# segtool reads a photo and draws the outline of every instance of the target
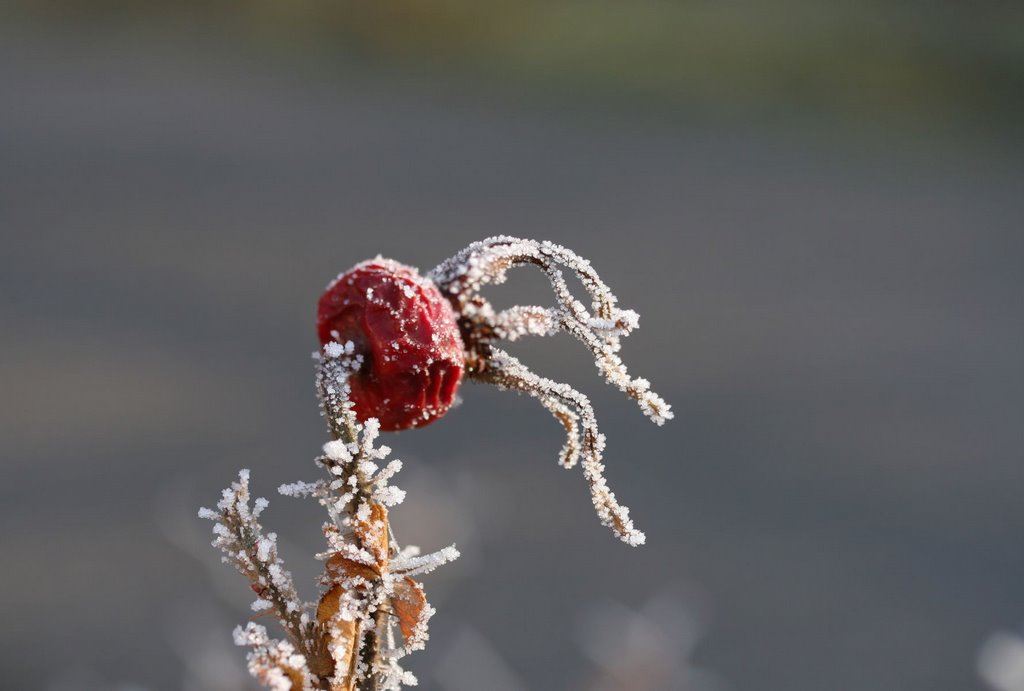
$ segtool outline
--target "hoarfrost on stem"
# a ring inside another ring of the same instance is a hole
[[[247,661],[252,675],[271,689],[391,690],[417,683],[414,676],[402,668],[399,661],[411,651],[422,648],[428,637],[427,622],[435,611],[425,600],[423,588],[412,576],[427,572],[459,556],[453,546],[423,557],[410,557],[417,548],[401,549],[391,533],[386,507],[400,504],[406,493],[388,482],[403,468],[397,459],[380,466],[392,450],[377,443],[380,427],[374,418],[359,424],[347,399],[347,376],[362,364],[349,346],[330,345],[318,356],[317,381],[323,411],[334,437],[315,461],[328,474],[326,479],[281,484],[281,495],[316,499],[327,511],[330,520],[322,526],[328,548],[317,556],[325,562],[318,601],[308,604],[299,598],[291,577],[278,556],[276,534],[264,532],[257,519],[269,504],[264,498],[250,500],[249,470],[241,470],[238,481],[223,491],[215,510],[200,509],[199,516],[213,521],[214,543],[224,554],[224,558],[247,577],[257,597],[251,607],[257,615],[272,613],[281,625],[287,640],[270,639],[265,627],[252,623],[235,631],[236,643],[250,648]]]
[[[400,547],[391,529],[387,509],[403,502],[406,492],[389,483],[402,468],[401,460],[387,460],[392,449],[377,443],[382,426],[376,416],[357,416],[351,385],[374,373],[377,361],[352,340],[341,341],[339,329],[349,329],[349,321],[317,327],[330,328],[330,342],[321,331],[322,350],[315,354],[317,392],[331,437],[315,462],[326,473],[324,478],[280,484],[280,495],[316,499],[329,515],[322,528],[327,548],[316,556],[325,563],[317,600],[303,602],[280,558],[275,533],[265,533],[258,520],[270,503],[265,498],[250,499],[249,470],[240,470],[238,480],[224,490],[215,509],[200,509],[199,517],[213,521],[213,545],[223,552],[222,559],[246,576],[257,599],[251,605],[256,616],[273,615],[281,625],[285,640],[272,639],[264,626],[252,622],[235,630],[235,642],[247,648],[250,673],[272,689],[351,691],[386,691],[416,684],[416,678],[401,667],[400,660],[429,640],[427,625],[434,612],[417,577],[459,557],[454,545],[423,556],[415,546]],[[637,403],[643,412],[659,426],[674,416],[669,405],[651,389],[648,380],[631,376],[618,354],[622,339],[639,326],[639,314],[617,306],[617,299],[587,261],[560,245],[499,235],[473,244],[422,277],[413,269],[379,258],[380,268],[400,267],[407,280],[394,299],[414,300],[420,290],[437,296],[423,318],[448,324],[448,345],[457,344],[445,371],[452,397],[464,368],[469,378],[533,396],[561,423],[567,437],[558,459],[566,469],[580,464],[599,520],[630,546],[643,544],[646,536],[633,525],[628,508],[620,504],[604,479],[604,442],[589,397],[568,385],[536,374],[499,346],[499,342],[566,332],[587,346],[602,377]],[[541,269],[556,297],[554,306],[521,305],[498,311],[480,294],[485,285],[503,283],[510,268],[528,265]],[[423,412],[407,426],[417,426],[434,420],[449,408],[416,407],[427,393],[413,388],[405,404]],[[563,272],[574,275],[589,295],[589,307],[572,295]],[[403,429],[387,418],[395,411],[393,399],[384,394],[379,411],[389,429]],[[384,361],[394,363],[395,353],[409,354],[409,343],[392,340]],[[378,304],[391,298],[367,288],[366,299]],[[444,380],[426,380],[424,386],[435,393]],[[438,346],[438,331],[422,343]],[[395,320],[405,314],[396,307],[389,314]],[[387,280],[378,292],[389,293]]]

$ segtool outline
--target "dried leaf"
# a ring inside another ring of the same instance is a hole
[[[355,620],[337,618],[340,608],[340,602],[345,590],[339,583],[323,594],[318,605],[316,615],[317,620],[325,629],[329,642],[330,653],[333,660],[334,669],[352,670],[355,662],[357,630],[357,624]],[[332,685],[333,691],[347,691],[353,687],[353,678],[351,673],[343,677],[340,684]],[[325,677],[333,675],[333,669],[318,676]]]
[[[395,595],[391,600],[393,608],[399,619],[400,627],[404,637],[407,641],[411,638],[416,627],[420,623],[426,604],[425,594],[421,585],[410,577],[406,577],[395,584]]]
[[[369,504],[369,515],[366,521],[355,520],[353,524],[353,530],[361,546],[373,555],[379,571],[383,571],[387,564],[389,552],[388,518],[386,508],[380,504],[373,502]]]
[[[333,686],[336,691],[346,691],[353,688],[355,678],[354,671],[357,654],[357,623],[352,620],[335,620],[331,626],[333,645],[332,651],[336,668],[348,671],[341,678],[340,683]]]
[[[317,608],[316,617],[318,622],[322,624],[326,624],[338,613],[340,606],[340,599],[345,590],[339,585],[335,585],[322,595]]]
[[[291,687],[292,691],[306,691],[311,688],[307,681],[307,676],[303,671],[289,667],[282,667],[281,669],[290,680],[292,685]]]
[[[336,582],[341,579],[345,578],[360,577],[369,582],[376,580],[381,575],[375,567],[358,562],[344,557],[339,554],[335,554],[327,560],[325,566],[327,574],[332,582]]]

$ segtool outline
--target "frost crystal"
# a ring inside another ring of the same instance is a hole
[[[266,686],[274,691],[303,691],[318,688],[315,677],[310,673],[304,656],[295,652],[295,648],[291,643],[270,639],[264,627],[250,622],[245,629],[237,626],[234,632],[235,645],[251,647],[247,660],[250,673]]]
[[[428,623],[434,613],[417,578],[459,557],[454,545],[424,555],[414,546],[400,547],[391,530],[387,511],[404,500],[405,492],[389,483],[402,468],[401,460],[387,460],[392,449],[377,443],[382,426],[376,416],[357,419],[350,383],[374,372],[377,365],[410,354],[408,341],[382,338],[384,352],[365,359],[353,339],[340,342],[339,324],[318,323],[323,350],[315,354],[317,392],[331,436],[316,461],[326,478],[281,484],[280,495],[316,499],[329,515],[322,528],[327,548],[316,556],[324,562],[320,594],[314,603],[301,600],[278,554],[277,534],[264,532],[258,520],[270,504],[265,498],[250,499],[249,470],[240,470],[238,480],[223,491],[215,509],[200,509],[199,517],[213,521],[213,545],[223,552],[222,560],[245,575],[256,598],[251,607],[256,616],[273,615],[283,630],[284,640],[272,639],[264,626],[251,622],[234,630],[235,643],[248,648],[248,667],[253,676],[268,688],[283,690],[390,691],[417,684],[415,676],[402,668],[400,661],[429,640]],[[646,541],[606,483],[603,462],[605,443],[588,397],[568,385],[538,375],[497,345],[501,342],[565,332],[584,343],[603,378],[634,401],[659,426],[674,416],[669,405],[650,389],[648,380],[630,375],[618,354],[622,339],[639,326],[638,313],[617,307],[617,300],[586,260],[557,244],[499,236],[475,243],[436,268],[426,279],[413,270],[417,283],[401,289],[408,299],[421,289],[443,294],[453,308],[464,350],[453,353],[460,377],[463,369],[470,378],[535,397],[562,425],[567,437],[558,460],[565,468],[581,465],[599,520],[630,546]],[[527,264],[539,268],[549,280],[555,296],[554,306],[516,306],[497,312],[480,292],[485,286],[503,282],[509,269]],[[587,291],[589,306],[572,295],[563,272],[574,275]],[[382,397],[380,412],[387,430],[398,429],[387,417],[396,405],[391,397]],[[453,329],[450,307],[438,296],[438,303]],[[424,409],[421,424],[437,417],[439,411]],[[366,300],[378,300],[373,288],[366,288]],[[438,345],[437,333],[422,342]],[[457,379],[447,393],[454,396]]]
[[[392,561],[391,568],[393,572],[405,575],[415,575],[428,573],[445,564],[458,558],[460,555],[454,544],[439,551],[423,556],[411,556],[403,558],[397,558]]]
[[[619,356],[620,341],[640,324],[637,312],[618,308],[617,299],[587,261],[560,245],[499,235],[473,244],[433,270],[429,276],[447,293],[463,319],[463,336],[467,346],[470,378],[535,397],[562,425],[567,437],[558,461],[566,468],[574,467],[582,456],[582,467],[600,520],[628,545],[641,545],[645,540],[643,533],[635,529],[626,508],[617,503],[603,476],[602,454],[605,443],[588,397],[571,387],[533,373],[524,364],[495,345],[502,340],[514,341],[528,335],[546,336],[564,330],[589,348],[602,378],[634,400],[645,414],[659,426],[674,416],[669,405],[652,390],[647,379],[631,377]],[[525,265],[537,266],[551,282],[557,304],[553,307],[515,306],[498,313],[480,292],[486,285],[503,283],[509,269]],[[570,271],[583,285],[592,303],[589,308],[572,295],[562,270]]]
[[[284,496],[316,498],[331,518],[323,527],[328,549],[317,556],[325,562],[321,595],[315,604],[301,601],[277,553],[277,535],[264,532],[257,519],[269,504],[265,498],[250,499],[248,470],[241,470],[238,481],[223,491],[216,509],[200,509],[199,516],[213,521],[214,545],[224,553],[224,560],[246,575],[257,597],[251,606],[256,615],[273,614],[281,625],[288,640],[270,639],[265,627],[254,623],[235,629],[235,643],[249,648],[248,667],[253,676],[270,689],[353,691],[357,689],[395,690],[416,684],[415,677],[401,667],[400,659],[423,646],[428,637],[427,624],[435,610],[425,600],[423,588],[412,576],[427,572],[459,556],[453,546],[420,558],[416,548],[400,549],[390,532],[386,508],[402,502],[406,492],[388,483],[403,468],[400,460],[392,460],[380,467],[392,450],[376,443],[380,429],[375,418],[359,425],[348,399],[347,376],[362,364],[350,344],[327,344],[318,360],[317,382],[323,410],[335,439],[325,444],[317,464],[327,472],[327,479],[282,484],[278,490]]]

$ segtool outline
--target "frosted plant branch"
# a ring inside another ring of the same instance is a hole
[[[215,509],[200,509],[200,516],[214,521],[214,546],[223,551],[223,559],[246,576],[255,595],[254,616],[272,615],[279,623],[285,639],[272,639],[263,625],[251,622],[235,631],[236,643],[249,648],[248,665],[253,676],[273,690],[392,691],[417,682],[400,662],[428,641],[428,621],[434,613],[417,578],[460,556],[453,545],[423,556],[416,547],[400,548],[390,527],[388,510],[404,501],[405,492],[389,483],[403,467],[399,460],[387,460],[392,450],[377,443],[379,433],[428,425],[449,410],[464,376],[535,397],[561,424],[567,437],[558,460],[567,469],[580,464],[599,520],[630,546],[646,541],[604,479],[604,442],[589,397],[566,384],[538,375],[500,347],[501,342],[566,332],[587,346],[603,379],[633,400],[659,426],[674,416],[669,405],[650,389],[648,380],[631,376],[618,354],[622,339],[639,325],[638,313],[618,307],[618,300],[586,260],[557,244],[499,236],[475,243],[434,269],[426,279],[413,268],[381,258],[361,263],[332,282],[318,302],[317,327],[323,350],[316,354],[316,390],[331,438],[315,461],[324,477],[280,485],[281,495],[316,500],[328,513],[322,528],[327,547],[316,556],[325,563],[317,600],[304,603],[278,555],[276,534],[264,532],[258,519],[269,503],[264,499],[251,500],[247,469],[223,494]],[[509,269],[528,264],[539,268],[553,288],[554,306],[519,305],[497,312],[481,292],[486,286],[503,282]],[[575,276],[588,294],[589,307],[572,295],[564,273]]]
[[[265,627],[252,622],[235,630],[235,643],[249,648],[248,669],[266,687],[283,690],[392,691],[417,682],[399,663],[409,653],[423,648],[429,636],[427,625],[435,610],[427,603],[423,587],[413,578],[459,557],[454,545],[421,557],[415,547],[400,549],[390,530],[387,507],[401,503],[406,493],[388,483],[403,467],[397,459],[380,466],[390,453],[389,447],[376,445],[380,426],[374,418],[358,423],[350,401],[347,378],[363,364],[351,345],[328,344],[317,358],[317,390],[332,438],[315,461],[326,473],[326,479],[284,484],[279,489],[281,495],[315,499],[326,509],[329,519],[322,526],[328,549],[316,556],[324,561],[319,600],[310,604],[301,600],[277,553],[276,534],[264,533],[258,519],[269,503],[260,497],[250,507],[249,471],[240,471],[239,480],[224,490],[215,510],[201,509],[198,515],[214,521],[214,545],[224,553],[223,559],[245,575],[257,597],[252,608],[256,615],[273,614],[280,624],[287,640],[271,639]]]
[[[648,380],[631,376],[618,354],[622,339],[638,326],[639,314],[617,307],[618,300],[587,260],[558,244],[498,235],[472,244],[434,269],[430,275],[452,303],[460,317],[460,327],[467,350],[468,375],[474,379],[533,396],[556,418],[566,432],[566,441],[559,456],[559,463],[569,469],[580,459],[600,521],[631,546],[644,543],[644,534],[634,528],[627,508],[619,504],[603,477],[602,453],[605,443],[588,397],[569,386],[535,374],[522,363],[495,345],[502,340],[513,341],[528,335],[547,336],[562,331],[582,342],[591,352],[598,370],[606,381],[634,400],[648,417],[659,426],[674,417],[669,404],[651,389]],[[515,306],[498,313],[480,291],[487,285],[504,283],[509,269],[527,265],[537,266],[549,280],[555,296],[555,307]],[[582,284],[590,300],[590,309],[574,297],[567,284],[562,270],[571,272]]]

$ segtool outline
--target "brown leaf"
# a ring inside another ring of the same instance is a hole
[[[325,569],[332,583],[343,578],[359,577],[371,582],[379,578],[380,574],[376,568],[347,558],[339,554],[335,554],[328,559],[325,564]]]
[[[380,571],[384,570],[388,561],[389,549],[388,520],[386,508],[378,503],[369,503],[370,515],[366,521],[354,521],[353,530],[361,546],[367,550],[374,558]]]
[[[310,688],[306,680],[306,676],[302,671],[288,667],[283,667],[281,668],[290,680],[292,685],[291,687],[292,691],[304,691]]]
[[[391,600],[393,608],[399,619],[399,624],[406,642],[411,638],[417,625],[421,620],[426,603],[425,594],[421,585],[410,577],[406,577],[402,580],[395,583],[395,595]]]
[[[352,671],[354,664],[356,651],[357,625],[356,621],[335,618],[340,609],[340,600],[345,590],[339,583],[323,594],[318,604],[316,615],[317,621],[325,628],[328,637],[333,648],[332,652],[334,667]],[[352,688],[353,680],[352,674],[344,675],[340,684],[331,687],[336,691],[346,691]],[[329,674],[322,674],[319,676],[329,676]]]
[[[325,624],[331,620],[338,612],[340,608],[340,599],[345,589],[340,585],[335,585],[321,596],[317,609],[316,615],[317,621],[321,624]]]

